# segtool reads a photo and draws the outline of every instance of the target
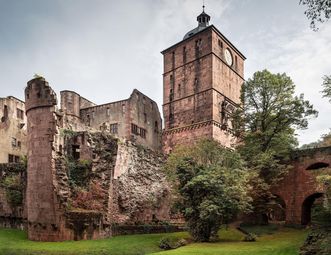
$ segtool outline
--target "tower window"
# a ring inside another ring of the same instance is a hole
[[[173,101],[174,97],[174,94],[173,89],[170,89],[169,100],[169,101]]]
[[[238,60],[236,55],[235,58],[235,68],[238,68]]]
[[[154,130],[155,133],[158,133],[158,123],[159,122],[155,121]]]
[[[138,135],[138,126],[132,123],[131,126],[131,132],[134,134]]]
[[[110,116],[110,108],[108,106],[107,111],[107,116]]]
[[[142,128],[140,128],[140,135],[142,138],[146,138],[146,130]]]
[[[147,115],[148,114],[144,113],[144,123],[147,123]]]
[[[174,69],[175,66],[175,52],[172,52],[172,65]]]
[[[17,145],[17,139],[13,137],[12,139],[12,143],[11,141],[12,144],[12,147],[16,147]]]
[[[219,47],[222,49],[223,49],[223,42],[220,40],[218,40]]]
[[[24,111],[20,110],[22,109],[17,108],[17,118],[22,119],[23,121],[24,115]]]
[[[183,47],[183,63],[186,63],[186,47]]]
[[[116,123],[112,123],[114,124],[110,124],[110,133],[115,134],[119,133],[118,132],[118,124]]]

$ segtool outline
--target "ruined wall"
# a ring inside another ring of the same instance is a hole
[[[80,158],[84,158],[84,162],[90,161],[90,167],[84,179],[84,183],[77,183],[78,179],[73,174],[69,175],[69,180],[76,183],[76,187],[71,187],[71,202],[72,210],[94,210],[102,213],[103,221],[103,225],[122,224],[134,225],[135,224],[156,223],[162,221],[168,221],[170,218],[170,198],[169,185],[162,170],[162,165],[164,161],[163,155],[142,146],[137,145],[127,140],[119,140],[108,133],[104,132],[79,132],[70,139],[68,148],[70,152],[70,144],[76,146],[79,142]]]
[[[129,99],[102,105],[81,109],[80,113],[82,122],[87,126],[99,131],[106,131],[112,134],[116,137],[127,139],[156,150],[161,150],[161,142],[162,120],[156,103],[135,89]],[[136,126],[134,129],[132,125]]]
[[[27,220],[27,210],[25,201],[26,195],[26,165],[19,163],[11,163],[7,164],[0,164],[0,227],[25,229]]]
[[[16,162],[20,161],[20,157],[26,156],[27,152],[27,147],[26,142],[27,138],[26,127],[25,106],[23,101],[13,97],[7,97],[5,98],[0,98],[0,163]]]
[[[113,212],[114,222],[120,224],[136,224],[166,221],[170,221],[170,189],[169,184],[166,180],[165,174],[162,171],[162,166],[164,162],[164,156],[149,149],[139,146],[128,141],[119,144],[118,151],[114,173],[113,187],[114,192],[113,199]]]
[[[138,222],[155,222],[169,218],[169,202],[168,189],[165,177],[161,170],[162,157],[151,150],[127,141],[118,139],[108,132],[84,131],[79,132],[68,129],[65,123],[63,114],[56,109],[56,96],[43,77],[29,81],[26,90],[26,101],[28,125],[28,160],[27,197],[28,235],[30,240],[49,241],[93,239],[107,237],[112,235],[112,225],[117,223],[126,224],[132,224]]]

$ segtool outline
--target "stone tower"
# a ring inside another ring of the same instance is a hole
[[[28,230],[28,236],[30,240],[43,241],[56,241],[65,239],[62,235],[64,228],[61,223],[61,214],[60,207],[55,194],[54,180],[55,170],[55,164],[53,155],[54,151],[53,149],[54,137],[56,133],[55,109],[57,101],[55,92],[49,87],[48,83],[45,79],[40,77],[29,81],[25,90],[26,114],[27,115],[28,151],[27,198]]]
[[[169,153],[176,145],[183,144],[191,144],[201,138],[211,138],[217,140],[223,145],[229,147],[235,143],[235,139],[232,134],[231,114],[240,103],[240,93],[241,87],[244,81],[244,64],[245,56],[214,26],[209,24],[210,16],[206,14],[203,7],[203,12],[197,17],[198,27],[188,32],[181,41],[162,51],[164,58],[163,91],[163,112],[164,118],[163,149],[165,153]]]

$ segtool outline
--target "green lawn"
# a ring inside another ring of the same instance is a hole
[[[154,234],[146,235],[141,235],[119,236],[109,239],[89,241],[71,241],[54,243],[46,242],[35,242],[27,240],[26,233],[18,230],[0,229],[0,255],[15,255],[19,254],[30,255],[80,255],[84,254],[113,255],[125,255],[160,254],[160,255],[175,254],[185,254],[208,255],[213,254],[230,255],[234,254],[239,255],[295,255],[299,253],[297,251],[303,242],[307,232],[303,230],[287,229],[282,229],[271,235],[262,235],[257,242],[249,243],[240,241],[243,237],[242,233],[234,229],[226,230],[222,230],[220,233],[221,238],[220,242],[214,243],[202,243],[192,244],[170,251],[160,251],[158,247],[158,243],[161,238],[166,236],[172,238],[189,238],[187,233]]]

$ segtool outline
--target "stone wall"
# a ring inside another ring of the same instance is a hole
[[[316,181],[316,176],[325,168],[331,167],[331,147],[323,147],[325,148],[320,148],[297,151],[292,154],[292,160],[290,163],[293,167],[283,179],[274,187],[272,189],[273,194],[279,198],[284,202],[286,215],[286,224],[301,224],[305,225],[310,223],[310,218],[311,208],[315,200],[320,198],[324,191],[321,186],[320,188]]]
[[[26,128],[26,124],[25,107],[24,102],[12,96],[4,98],[0,98],[0,163],[17,162],[23,157],[27,155],[27,146],[26,142],[27,138]]]
[[[8,164],[0,164],[0,227],[25,229],[27,220],[27,210],[25,201],[26,195],[26,166],[21,163],[10,163]]]
[[[126,139],[118,139],[106,130],[100,131],[92,130],[78,132],[68,128],[73,127],[64,122],[66,114],[56,109],[56,95],[44,78],[37,78],[29,81],[25,91],[28,128],[28,161],[26,201],[29,239],[40,241],[54,241],[104,238],[112,235],[112,225],[119,223],[123,224],[154,223],[169,220],[170,197],[167,183],[161,169],[163,158],[160,154]],[[80,98],[75,94],[66,93],[67,107],[66,111],[71,111],[70,117],[77,115],[76,107],[70,108],[70,102],[76,102]],[[141,105],[149,103],[150,107],[154,107],[151,102],[144,101]],[[135,99],[140,104],[138,96],[134,94]],[[137,109],[137,114],[141,113],[143,109]]]
[[[240,93],[241,87],[244,81],[244,62],[245,58],[214,26],[210,26],[204,29],[163,51],[164,61],[163,88],[163,110],[164,120],[163,143],[163,151],[168,154],[177,144],[191,144],[202,138],[212,138],[216,140],[226,147],[232,147],[236,141],[231,132],[232,126],[231,117],[233,112],[240,104]],[[225,51],[229,51],[233,61],[232,65],[226,62],[224,54]]]

